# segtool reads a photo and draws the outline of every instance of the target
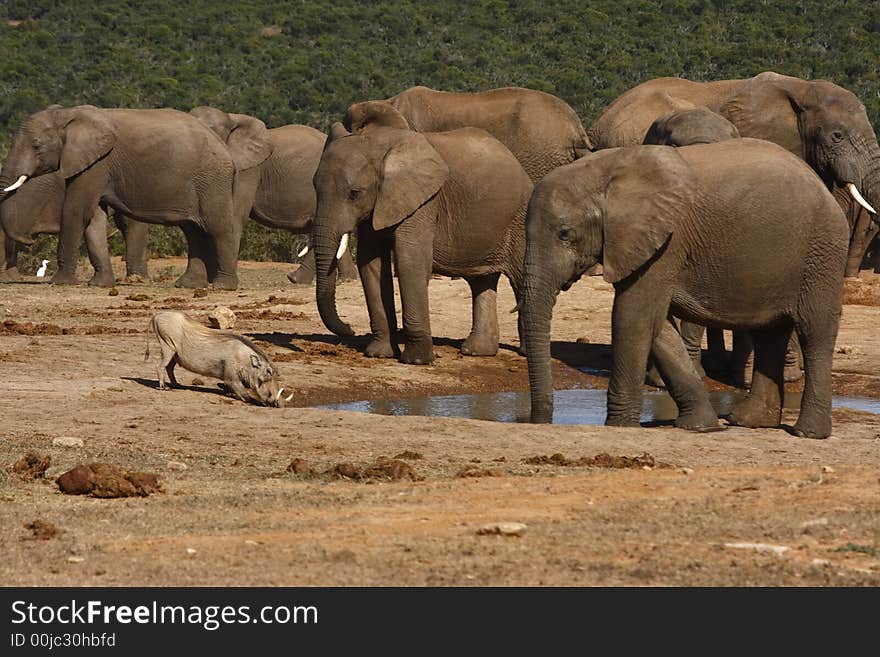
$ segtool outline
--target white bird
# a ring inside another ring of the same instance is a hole
[[[37,271],[36,274],[37,277],[44,277],[46,273],[49,260],[42,260],[42,264]]]

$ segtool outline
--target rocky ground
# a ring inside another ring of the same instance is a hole
[[[824,442],[795,438],[783,430],[731,428],[711,434],[690,433],[665,425],[642,428],[515,424],[455,418],[397,417],[309,408],[333,402],[528,389],[526,361],[517,355],[513,296],[505,282],[498,294],[503,347],[495,358],[463,358],[456,350],[468,332],[470,295],[465,281],[439,278],[431,282],[432,323],[437,357],[433,367],[417,367],[363,358],[364,337],[343,341],[327,332],[317,316],[312,288],[291,286],[285,276],[291,264],[241,263],[242,289],[199,296],[171,285],[184,262],[176,259],[151,262],[152,281],[106,289],[55,287],[33,278],[0,287],[0,527],[0,582],[15,585],[880,585],[880,416],[844,408],[834,410],[834,434]],[[247,405],[223,395],[216,381],[178,370],[184,390],[157,390],[157,348],[144,363],[148,319],[158,309],[179,308],[202,320],[219,304],[237,313],[236,330],[252,337],[275,358],[284,381],[296,391],[293,407],[278,409]],[[583,280],[558,299],[553,325],[555,385],[559,388],[605,387],[607,381],[612,290],[599,276]],[[880,397],[880,335],[873,324],[880,316],[880,277],[867,272],[849,283],[834,367],[836,394]],[[340,314],[362,333],[369,325],[357,282],[338,287]],[[56,478],[80,464],[108,464],[68,476],[65,486],[86,495],[63,494]]]

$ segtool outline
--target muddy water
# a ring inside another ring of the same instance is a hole
[[[528,392],[504,392],[502,393],[441,396],[361,401],[323,406],[317,408],[355,411],[387,415],[412,415],[438,417],[457,417],[504,422],[529,422],[530,401]],[[554,424],[604,425],[606,411],[606,389],[574,389],[554,391]],[[644,393],[641,422],[669,421],[677,417],[677,409],[671,397],[664,390]],[[850,408],[880,415],[880,399],[840,396],[833,399],[833,406]],[[720,416],[729,415],[733,404],[742,393],[735,391],[714,391],[709,393],[713,406]],[[800,393],[785,394],[785,408],[799,408]]]

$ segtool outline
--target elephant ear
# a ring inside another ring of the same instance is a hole
[[[383,160],[381,171],[381,180],[373,213],[373,226],[375,230],[382,230],[398,223],[413,213],[439,191],[449,176],[449,168],[439,154],[421,133],[410,133],[395,143],[386,154]]]
[[[230,114],[229,116],[232,121],[232,130],[226,142],[237,171],[243,171],[254,167],[265,161],[272,153],[272,145],[267,127],[263,121],[252,116],[241,114]]]
[[[81,106],[67,110],[51,110],[62,113],[64,128],[64,142],[60,162],[60,171],[64,178],[68,179],[82,172],[110,152],[116,142],[116,133],[113,124],[104,114],[102,110],[92,106]]]
[[[385,101],[366,101],[349,106],[344,123],[346,128],[356,135],[368,132],[378,127],[386,127],[409,130],[409,125],[401,113],[392,105]]]
[[[742,137],[762,139],[776,143],[799,157],[804,159],[804,146],[799,129],[798,115],[801,111],[803,94],[808,92],[810,86],[804,81],[770,72],[764,72],[744,82],[737,91],[720,106],[719,113],[734,124]]]
[[[688,165],[674,148],[662,146],[639,146],[623,149],[610,174],[605,196],[606,202],[606,215],[603,228],[603,277],[610,283],[621,281],[648,262],[669,240],[674,230],[678,216],[685,212],[687,190],[691,177]]]

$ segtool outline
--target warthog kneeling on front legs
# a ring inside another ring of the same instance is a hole
[[[222,331],[209,328],[195,321],[183,313],[174,311],[164,311],[154,314],[149,325],[159,342],[161,349],[161,357],[157,370],[160,390],[167,389],[167,382],[178,386],[173,370],[178,364],[194,373],[221,379],[229,390],[242,401],[259,403],[281,407],[292,399],[294,393],[282,398],[284,388],[278,383],[277,370],[267,355],[248,339],[228,331]],[[149,360],[149,338],[144,360]]]

